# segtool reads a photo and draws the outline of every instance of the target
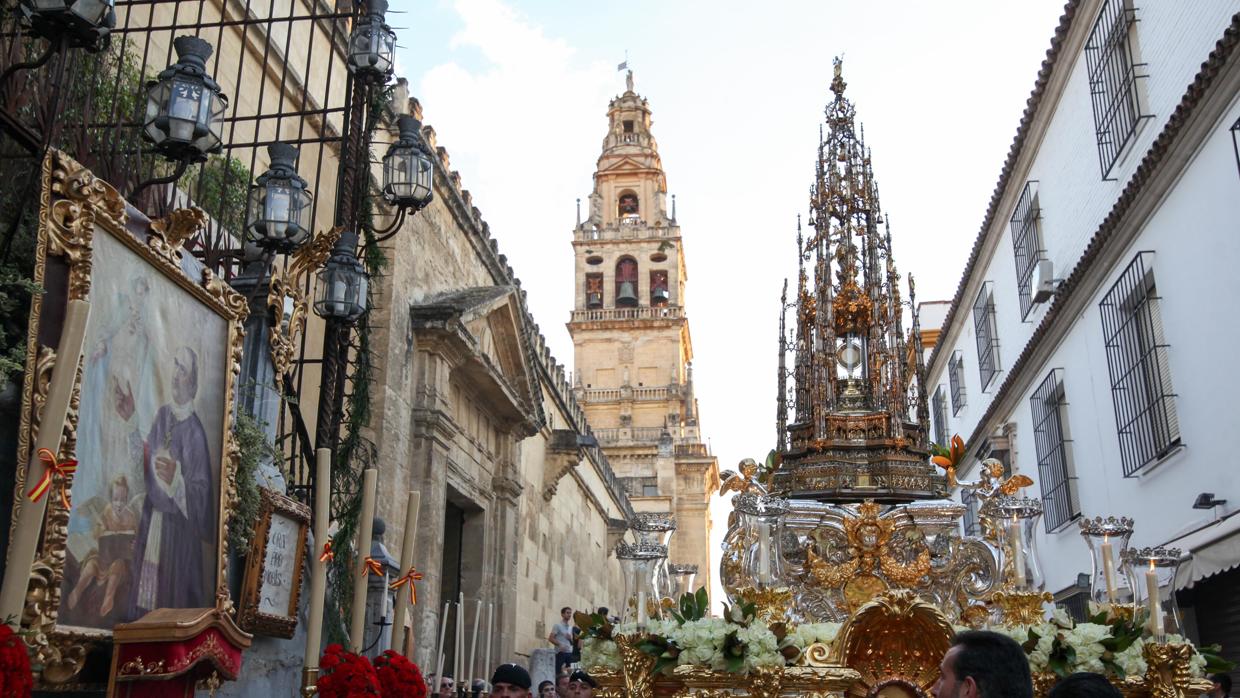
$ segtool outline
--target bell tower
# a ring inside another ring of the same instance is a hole
[[[576,295],[569,328],[575,347],[574,388],[599,441],[638,511],[675,514],[678,526],[669,551],[669,562],[699,565],[695,586],[710,585],[708,500],[719,487],[718,465],[703,441],[693,385],[692,350],[685,300],[687,275],[682,239],[673,204],[668,206],[666,179],[652,130],[652,116],[647,100],[634,92],[632,71],[626,77],[626,91],[608,104],[609,125],[597,163],[587,219],[577,221],[573,238]]]

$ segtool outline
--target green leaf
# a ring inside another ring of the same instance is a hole
[[[657,660],[651,671],[652,674],[661,674],[668,668],[676,666],[678,662],[677,657],[671,657],[663,656]]]
[[[697,591],[695,595],[696,604],[698,608],[698,619],[705,617],[709,612],[709,596],[706,589],[703,585]]]

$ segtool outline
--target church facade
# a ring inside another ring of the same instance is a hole
[[[652,129],[652,115],[647,100],[635,92],[630,71],[625,92],[608,105],[608,129],[596,167],[587,218],[579,221],[573,233],[575,302],[568,328],[575,346],[575,375],[573,392],[637,511],[674,514],[678,528],[671,542],[670,563],[697,566],[697,585],[710,585],[708,500],[718,489],[718,465],[703,439],[693,384],[692,365],[693,351],[686,305],[687,272],[681,228],[676,220],[674,196],[669,209],[666,178]]]

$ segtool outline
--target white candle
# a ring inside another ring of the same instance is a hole
[[[759,524],[758,551],[758,581],[764,583],[769,583],[771,581],[771,565],[769,529],[769,525],[765,524]]]
[[[460,687],[463,676],[464,642],[464,594],[460,591],[458,601],[456,623],[454,663],[454,679],[458,687]]]
[[[638,627],[644,629],[647,623],[646,592],[640,589],[637,593],[637,621]]]
[[[1108,602],[1113,605],[1116,603],[1116,592],[1114,580],[1114,573],[1112,555],[1112,546],[1109,542],[1109,536],[1104,535],[1104,540],[1101,546],[1101,553],[1103,557],[1103,567],[1107,597]]]
[[[322,623],[323,619],[328,562],[319,559],[323,549],[329,538],[328,532],[330,519],[330,477],[331,449],[321,448],[316,451],[315,507],[314,512],[314,540],[317,550],[312,550],[309,609],[304,667],[309,668],[317,668],[321,647]]]
[[[0,620],[13,618],[16,625],[20,626],[33,564],[48,502],[58,496],[53,492],[61,483],[57,483],[37,502],[32,502],[25,493],[41,480],[47,468],[37,455],[42,448],[59,455],[63,431],[82,353],[91,304],[84,300],[70,300],[67,305],[52,376],[40,420],[40,426],[26,469],[25,486],[19,494],[18,508],[0,593]],[[101,467],[105,464],[93,463],[87,467]]]
[[[450,602],[445,601],[443,605],[443,610],[439,620],[439,634],[437,651],[436,656],[437,660],[436,675],[436,680],[442,682],[444,665],[444,648],[447,624],[447,619],[450,606]],[[439,687],[435,687],[436,693]]]
[[[400,573],[406,576],[414,565],[414,550],[420,506],[420,492],[411,490],[408,494],[407,509],[400,561]],[[393,646],[403,653],[407,643],[405,621],[409,606],[410,590],[401,587],[397,592],[393,621]],[[413,585],[413,580],[409,580],[406,584]]]
[[[1024,588],[1026,581],[1026,577],[1023,552],[1020,539],[1020,523],[1014,514],[1012,520],[1008,527],[1008,534],[1009,542],[1012,552],[1014,583],[1018,588]]]
[[[482,601],[479,599],[476,606],[471,643],[467,673],[469,680],[467,684],[467,689],[472,689],[472,679],[476,677],[476,673],[477,669],[476,664],[476,655],[478,640],[479,623],[482,612]]]
[[[494,602],[488,603],[488,620],[486,630],[485,659],[483,669],[483,679],[488,681],[488,693],[489,691],[489,679],[487,679],[493,669],[491,665],[491,653],[493,636],[494,620]]]
[[[365,559],[369,554],[373,525],[377,479],[377,468],[368,468],[363,471],[362,502],[357,538],[355,542],[355,550],[356,554],[354,588],[349,638],[352,651],[360,654],[364,646],[366,600],[368,583],[367,570]]]
[[[1149,612],[1149,628],[1152,635],[1159,641],[1163,639],[1165,632],[1163,621],[1158,579],[1153,560],[1151,560],[1149,569],[1145,574],[1147,590],[1147,604]]]

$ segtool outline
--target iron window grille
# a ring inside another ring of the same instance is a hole
[[[1094,25],[1085,48],[1088,75],[1102,179],[1109,180],[1115,165],[1133,137],[1140,122],[1152,115],[1145,113],[1139,81],[1149,76],[1141,70],[1148,64],[1138,62],[1135,38],[1136,10],[1131,0],[1106,0]]]
[[[978,536],[981,534],[979,513],[980,503],[973,490],[969,489],[961,489],[961,501],[965,508],[964,514],[962,520],[962,525],[963,535],[967,537],[972,536]]]
[[[1089,589],[1078,589],[1067,594],[1057,601],[1074,621],[1081,623],[1086,622],[1089,616],[1088,608],[1088,604],[1091,599]]]
[[[963,375],[963,360],[962,351],[956,350],[949,361],[948,371],[951,395],[952,413],[955,417],[966,404],[965,395],[965,389]]]
[[[975,301],[973,308],[974,326],[977,345],[978,365],[981,388],[984,392],[988,388],[993,378],[999,369],[999,346],[993,292],[993,283],[988,281],[984,284]]]
[[[1017,283],[1022,321],[1027,319],[1033,304],[1031,284],[1033,275],[1038,263],[1043,257],[1043,251],[1040,247],[1040,233],[1039,222],[1041,215],[1037,189],[1037,181],[1028,181],[1024,188],[1010,220],[1015,262]]]
[[[1033,430],[1044,511],[1044,521],[1047,532],[1051,532],[1059,529],[1079,516],[1079,507],[1072,483],[1073,478],[1070,472],[1068,444],[1063,422],[1063,409],[1066,405],[1061,369],[1053,369],[1037,388],[1030,400],[1034,426]]]
[[[946,446],[948,442],[948,436],[946,408],[946,397],[944,394],[943,388],[940,384],[936,389],[933,400],[934,419],[935,443]]]
[[[1100,303],[1104,337],[1122,462],[1125,476],[1131,476],[1149,463],[1157,461],[1179,446],[1181,437],[1174,399],[1164,331],[1154,277],[1149,267],[1153,253],[1145,251],[1137,254]]]

